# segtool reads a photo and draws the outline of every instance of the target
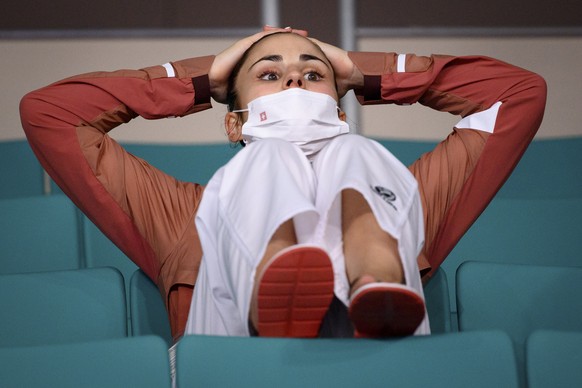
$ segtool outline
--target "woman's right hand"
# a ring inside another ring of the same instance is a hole
[[[296,33],[307,37],[307,32],[303,30],[265,26],[262,31],[238,41],[217,55],[209,71],[210,92],[213,99],[218,102],[225,104],[228,90],[228,81],[232,71],[244,54],[251,46],[254,43],[267,35],[278,32]]]

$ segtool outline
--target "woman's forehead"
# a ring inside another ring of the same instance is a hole
[[[316,55],[326,62],[329,62],[319,47],[305,37],[292,33],[281,33],[279,34],[275,34],[266,37],[255,45],[248,56],[246,66],[250,66],[256,59],[266,55],[280,55],[284,58],[291,55],[312,54]]]

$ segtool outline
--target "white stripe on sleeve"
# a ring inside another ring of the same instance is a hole
[[[166,70],[167,74],[167,77],[175,77],[175,71],[172,65],[169,62],[162,65]]]
[[[498,112],[500,105],[501,107],[502,102],[496,102],[487,110],[476,113],[470,115],[465,117],[461,120],[454,126],[457,128],[468,128],[493,133]]]
[[[405,68],[406,54],[399,54],[397,58],[397,72],[401,73],[406,71]]]

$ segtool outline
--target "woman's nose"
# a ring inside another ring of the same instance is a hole
[[[285,83],[285,87],[288,88],[302,88],[304,87],[304,83],[300,75],[298,74],[290,74],[287,79]]]

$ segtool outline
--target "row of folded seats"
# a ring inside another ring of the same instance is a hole
[[[520,387],[510,338],[502,331],[475,331],[386,341],[368,340],[303,340],[188,336],[177,345],[176,383],[179,388],[188,387],[413,387],[421,386],[455,388]],[[0,348],[0,368],[3,388],[32,387],[125,387],[162,388],[171,386],[169,361],[165,342],[157,336],[139,337],[47,346],[8,348]],[[576,387],[582,382],[580,368],[582,361],[579,350],[582,346],[582,332],[570,333],[546,330],[534,332],[527,340],[526,353],[526,371],[528,386],[533,388]]]
[[[582,300],[582,268],[553,267],[467,262],[457,272],[458,332],[436,333],[431,336],[388,340],[300,340],[191,336],[180,341],[177,350],[178,387],[199,386],[354,386],[386,386],[485,387],[497,386],[512,387],[569,387],[582,385]],[[129,305],[126,305],[123,277],[117,269],[108,267],[72,270],[0,275],[0,372],[3,387],[78,386],[167,386],[169,379],[168,339],[169,331],[161,298],[152,282],[140,271],[136,271],[130,280]],[[131,331],[126,327],[127,310],[131,314]],[[428,305],[434,295],[427,289]]]

